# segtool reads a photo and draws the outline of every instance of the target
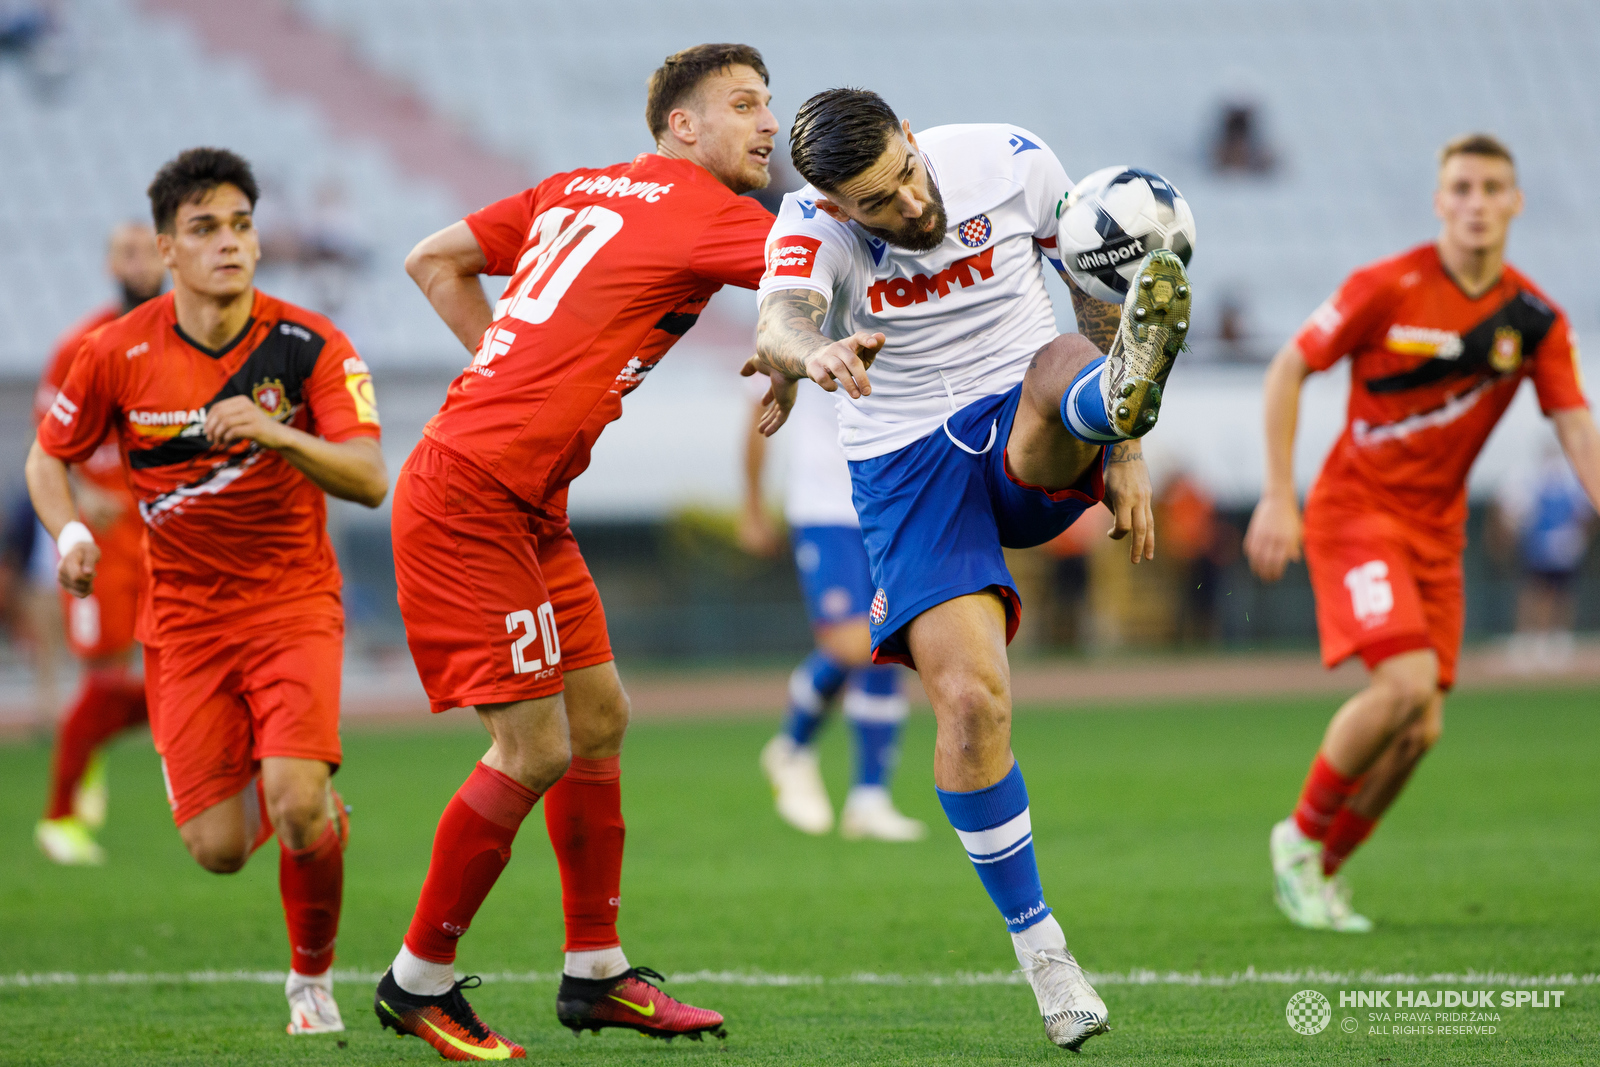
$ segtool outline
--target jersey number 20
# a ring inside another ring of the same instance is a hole
[[[563,207],[551,208],[535,218],[529,230],[534,242],[519,260],[517,272],[494,311],[497,321],[508,316],[533,325],[547,321],[577,276],[603,246],[619,232],[623,225],[623,215],[605,207],[592,205],[576,211]]]

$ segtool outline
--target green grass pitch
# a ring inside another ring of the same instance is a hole
[[[1086,969],[1100,975],[1115,1031],[1086,1045],[1085,1060],[1138,1064],[1600,1064],[1600,734],[1596,692],[1467,693],[1451,699],[1445,737],[1373,840],[1347,867],[1358,907],[1379,924],[1367,937],[1298,932],[1281,921],[1270,900],[1266,831],[1289,807],[1334,702],[1320,698],[1063,713],[1024,708],[1015,719],[1016,748],[1029,782],[1035,838],[1048,897]],[[629,838],[621,929],[632,961],[678,976],[666,989],[728,1015],[728,1041],[664,1044],[618,1030],[576,1040],[553,1017],[561,930],[557,870],[536,809],[509,867],[463,943],[460,972],[495,975],[472,998],[485,1018],[546,1064],[1043,1063],[1070,1055],[1047,1045],[1029,989],[1015,983],[1009,939],[939,810],[931,782],[932,721],[922,714],[907,729],[897,797],[934,831],[925,843],[894,846],[805,838],[777,822],[755,761],[769,721],[639,723],[623,760]],[[206,875],[187,858],[167,814],[156,760],[146,740],[129,739],[113,752],[106,869],[55,869],[33,850],[29,836],[42,799],[46,754],[41,746],[0,747],[0,1064],[423,1064],[438,1061],[429,1047],[380,1032],[371,1012],[371,980],[395,952],[425,870],[436,816],[486,743],[469,713],[456,713],[461,729],[350,733],[338,784],[354,808],[336,992],[350,1030],[339,1037],[287,1038],[285,1004],[276,981],[169,979],[192,971],[282,971],[287,953],[276,893],[275,848],[234,877]],[[1507,988],[1506,975],[1555,976],[1529,987],[1565,989],[1559,1009],[1501,1008],[1494,1036],[1372,1035],[1366,1012],[1337,1006],[1340,989]],[[1324,992],[1334,1003],[1332,1026],[1311,1037],[1288,1028],[1284,1005],[1302,987]],[[824,763],[837,801],[848,777],[847,734],[835,724],[824,744]]]

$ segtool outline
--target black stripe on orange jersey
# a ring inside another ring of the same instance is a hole
[[[680,337],[687,333],[695,324],[699,317],[697,313],[668,312],[656,324],[654,328]]]
[[[1473,377],[1492,377],[1515,372],[1524,357],[1537,349],[1558,319],[1555,311],[1533,294],[1524,290],[1461,336],[1462,348],[1459,356],[1450,359],[1434,357],[1405,372],[1368,380],[1363,383],[1369,393],[1380,395],[1396,393],[1456,378]],[[1502,358],[1507,343],[1515,343],[1515,352]]]
[[[305,382],[312,376],[326,340],[300,323],[281,321],[270,326],[268,333],[217,393],[206,403],[205,408],[234,396],[244,396],[259,400],[255,391],[274,387],[281,390],[280,400],[269,413],[286,422],[303,403]],[[222,455],[233,449],[214,449],[197,427],[186,427],[183,432],[154,447],[129,450],[128,460],[131,467],[141,470],[193,462],[208,454]]]

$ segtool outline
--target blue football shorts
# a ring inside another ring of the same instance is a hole
[[[902,631],[917,615],[942,602],[987,589],[995,589],[1005,602],[1008,644],[1017,631],[1022,606],[1001,549],[1033,547],[1053,539],[1104,495],[1104,453],[1076,485],[1053,493],[1015,480],[1006,466],[1005,451],[1021,395],[1020,382],[1009,391],[980,400],[951,415],[944,428],[894,452],[850,464],[854,504],[859,516],[875,590],[869,611],[874,662],[896,662],[915,667]]]
[[[861,531],[857,526],[796,526],[791,535],[795,560],[810,622],[813,628],[867,616],[875,589]]]

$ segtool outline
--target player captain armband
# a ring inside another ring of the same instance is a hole
[[[71,521],[64,526],[57,537],[56,542],[59,554],[64,557],[75,547],[83,543],[96,544],[95,539],[87,526],[79,521]]]

